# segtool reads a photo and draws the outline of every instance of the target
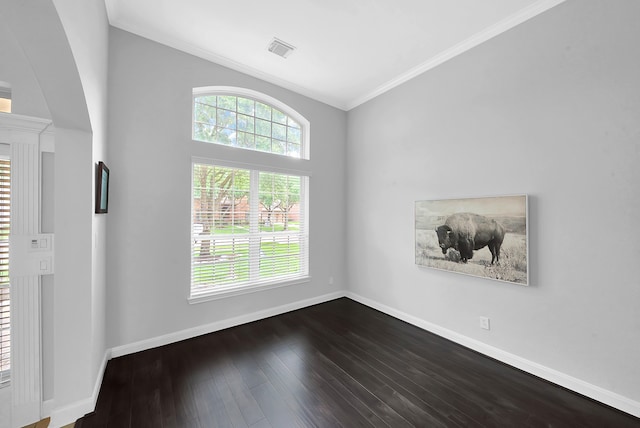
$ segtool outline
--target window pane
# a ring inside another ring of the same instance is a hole
[[[255,135],[251,133],[239,132],[238,131],[237,143],[238,147],[246,148],[250,149],[254,149],[256,148],[255,141]]]
[[[267,152],[271,152],[271,139],[267,137],[256,136],[256,149],[259,151]]]
[[[193,192],[194,234],[202,235],[240,233],[246,233],[247,215],[248,211],[249,171],[228,168],[194,164]]]
[[[247,208],[249,192],[249,171],[227,168],[215,167],[214,176],[214,186],[211,203],[214,208],[214,233],[222,234],[248,233],[248,212]]]
[[[289,143],[287,146],[287,155],[295,158],[299,158],[300,156],[300,145],[296,144]]]
[[[194,112],[195,116],[195,120],[198,122],[207,123],[212,125],[216,125],[216,107],[205,104],[200,103],[196,103]]]
[[[195,164],[193,168],[193,235],[208,235],[211,231],[213,223],[213,190],[214,168],[209,166]]]
[[[279,206],[278,196],[276,190],[276,174],[261,172],[259,176],[259,202],[261,207],[260,210],[260,223],[262,231],[273,231],[274,224],[275,211]]]
[[[272,137],[275,139],[282,140],[286,140],[286,133],[287,131],[286,126],[274,123],[272,126]]]
[[[287,123],[287,116],[283,113],[275,109],[273,109],[272,114],[272,118],[273,122],[275,122],[286,125]]]
[[[236,113],[226,110],[218,109],[217,114],[217,125],[220,127],[230,129],[236,129]]]
[[[249,238],[241,238],[230,237],[226,238],[219,238],[207,240],[203,240],[194,246],[193,257],[194,262],[192,269],[192,290],[202,287],[220,286],[237,282],[247,281],[249,278]]]
[[[301,142],[301,132],[299,128],[288,127],[287,132],[287,141],[288,141],[292,143],[300,144]]]
[[[274,140],[272,142],[272,153],[278,154],[282,154],[282,155],[286,154],[286,144],[284,141]]]
[[[306,276],[308,272],[307,243],[306,228],[301,220],[301,187],[304,177],[208,165],[193,164],[192,250],[191,291],[192,295],[231,285],[259,283],[265,280],[286,279]],[[238,138],[243,141],[250,134],[240,133]],[[249,196],[257,193],[255,199]]]
[[[254,118],[246,115],[240,114],[238,114],[237,119],[237,125],[238,129],[243,131],[250,132],[254,133]]]
[[[216,141],[215,135],[216,135],[216,126],[211,126],[204,124],[199,123],[195,123],[194,128],[194,139],[202,141],[212,142]]]
[[[196,99],[196,103],[200,103],[201,104],[210,106],[215,107],[217,106],[216,99],[217,97],[214,95],[208,95],[204,96],[198,97]]]
[[[232,129],[221,128],[217,127],[216,130],[215,142],[227,145],[236,145],[236,131]]]
[[[194,138],[199,140],[208,141],[215,141],[213,137],[215,133],[216,117],[216,108],[206,104],[196,103],[194,107]]]
[[[267,120],[271,121],[271,107],[265,104],[258,102],[256,102],[256,117],[258,117]]]
[[[295,236],[288,236],[263,238],[261,242],[260,265],[260,277],[265,278],[290,275],[300,272],[300,248],[299,239]]]
[[[237,98],[234,96],[218,96],[217,99],[218,104],[216,105],[220,108],[227,109],[227,110],[236,111],[236,102]]]
[[[243,113],[250,116],[255,116],[255,101],[249,99],[243,98],[237,98],[237,104],[238,102],[237,108],[238,112]]]
[[[261,231],[282,231],[289,230],[289,215],[300,201],[300,177],[265,172],[261,172],[259,176],[259,200],[261,208],[260,215]]]
[[[271,137],[271,122],[259,119],[256,119],[255,127],[256,129],[256,134],[263,136],[270,137]]]

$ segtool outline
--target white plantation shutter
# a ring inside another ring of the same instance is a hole
[[[308,277],[309,272],[307,202],[308,190],[308,176],[294,175],[194,162],[192,179],[191,276],[191,298],[246,287],[276,283]]]
[[[0,386],[9,382],[10,376],[10,301],[9,276],[9,243],[10,221],[10,160],[0,158]]]

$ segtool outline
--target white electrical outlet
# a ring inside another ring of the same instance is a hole
[[[486,330],[490,330],[490,319],[487,317],[480,316],[480,326],[481,328]]]
[[[328,284],[329,282],[329,285],[333,285],[334,283],[334,278],[335,277],[331,276],[329,278]]]

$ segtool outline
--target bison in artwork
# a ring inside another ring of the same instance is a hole
[[[445,224],[436,228],[440,248],[445,255],[450,247],[460,252],[462,262],[466,262],[473,257],[473,250],[479,250],[487,245],[492,255],[491,265],[499,261],[500,253],[500,249],[504,239],[505,231],[503,226],[494,220],[472,213],[456,213],[447,218]]]

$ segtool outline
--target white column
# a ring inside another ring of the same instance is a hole
[[[41,401],[41,370],[40,277],[36,275],[12,275],[11,270],[14,256],[10,250],[11,335],[11,374],[12,408],[11,427],[20,427],[38,421],[40,417]],[[0,143],[11,144],[11,239],[21,236],[38,234],[40,226],[40,159],[39,146],[40,134],[50,123],[49,121],[14,115],[1,115],[0,120]]]

